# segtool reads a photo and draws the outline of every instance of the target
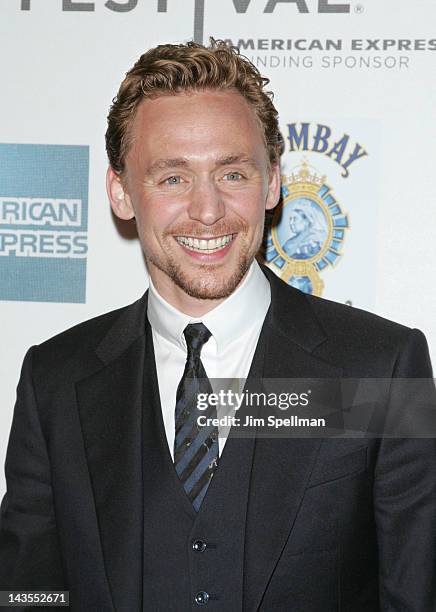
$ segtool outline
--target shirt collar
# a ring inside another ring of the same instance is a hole
[[[150,278],[149,284],[148,305],[148,320],[155,331],[170,342],[185,350],[186,346],[183,331],[188,324],[201,321],[209,329],[217,344],[217,352],[223,351],[229,343],[245,333],[255,324],[262,324],[271,301],[271,295],[269,282],[261,271],[258,263],[254,260],[247,275],[239,287],[225,300],[215,308],[200,318],[194,318],[181,312],[169,304],[157,291]]]

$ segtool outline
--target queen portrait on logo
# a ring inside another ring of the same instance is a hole
[[[299,198],[291,207],[288,219],[289,225],[292,235],[282,246],[284,252],[291,258],[304,260],[309,259],[317,255],[320,251],[327,237],[328,233],[327,222],[322,212],[316,204],[307,198]]]

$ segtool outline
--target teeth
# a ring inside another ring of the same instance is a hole
[[[212,239],[200,239],[184,236],[179,236],[175,239],[181,244],[191,250],[208,254],[215,252],[223,248],[233,240],[234,236],[232,233],[228,235]]]

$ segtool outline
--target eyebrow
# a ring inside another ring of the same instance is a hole
[[[181,157],[179,158],[159,159],[154,162],[147,168],[147,172],[151,173],[156,170],[162,170],[170,168],[187,167],[189,166],[189,159]],[[215,166],[220,167],[237,163],[243,163],[257,166],[257,164],[253,158],[245,154],[239,154],[235,155],[229,155],[217,159]]]
[[[150,173],[156,170],[179,167],[183,167],[188,165],[188,160],[185,158],[174,158],[170,159],[159,159],[154,162],[147,168],[147,172]]]
[[[218,159],[216,165],[218,167],[227,165],[231,165],[237,163],[244,163],[253,165],[257,166],[255,159],[245,154],[240,154],[238,155],[231,155]]]

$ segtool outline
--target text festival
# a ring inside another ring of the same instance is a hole
[[[334,2],[331,0],[311,0],[308,2],[305,0],[267,0],[263,10],[264,13],[273,13],[277,5],[287,4],[291,3],[295,13],[306,14],[311,12],[309,7],[313,7],[312,12],[328,14],[350,14],[350,2]],[[205,7],[205,0],[195,0],[194,9],[193,40],[199,43],[203,43]],[[62,11],[80,11],[91,12],[95,11],[95,2],[90,0],[85,1],[81,0],[62,0]],[[128,0],[124,1],[114,0],[107,0],[103,6],[114,12],[125,13],[131,11],[136,8],[138,4],[138,0]],[[232,0],[235,12],[245,14],[252,0]],[[158,13],[168,13],[168,0],[157,0],[156,7]],[[26,11],[30,11],[34,0],[21,0],[21,10]],[[143,0],[143,6],[145,6],[145,0]]]
[[[309,4],[306,0],[267,0],[263,13],[273,13],[277,5],[284,3],[290,3],[294,4],[299,13],[310,13],[309,5],[315,5],[318,13],[350,13],[350,2],[333,2],[330,0],[309,0]],[[95,5],[94,1],[62,0],[62,11],[95,11]],[[136,8],[138,4],[138,0],[127,0],[123,1],[111,0],[107,0],[104,5],[107,9],[117,12],[128,12]],[[245,13],[250,5],[251,0],[232,0],[235,9],[237,13]],[[168,0],[157,0],[157,12],[167,12],[168,8]],[[195,14],[204,13],[204,0],[195,0]],[[31,10],[32,0],[21,0],[21,10]]]

